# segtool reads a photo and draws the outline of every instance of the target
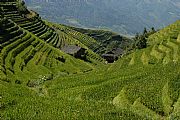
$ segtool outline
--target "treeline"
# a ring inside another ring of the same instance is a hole
[[[145,27],[143,33],[137,33],[133,39],[134,39],[134,42],[132,46],[133,49],[142,49],[147,47],[147,40],[149,36],[157,32],[153,26],[150,30],[147,30]]]

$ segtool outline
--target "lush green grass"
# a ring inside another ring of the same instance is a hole
[[[5,105],[9,103],[4,100],[5,98],[13,100],[13,96],[18,99],[16,104],[5,109],[3,109],[3,116],[12,115],[11,118],[22,119],[26,119],[29,117],[36,119],[43,119],[47,118],[60,119],[102,119],[106,117],[113,119],[127,119],[129,116],[132,119],[138,119],[145,118],[147,113],[151,117],[161,116],[165,116],[164,112],[167,112],[167,107],[164,106],[175,103],[178,99],[173,94],[177,94],[177,90],[173,92],[174,91],[169,88],[174,89],[174,86],[170,86],[175,83],[174,82],[179,72],[178,67],[180,65],[173,65],[165,66],[160,65],[151,67],[145,67],[139,71],[143,75],[131,75],[131,72],[128,76],[122,75],[121,71],[115,73],[111,73],[107,77],[107,73],[102,71],[83,74],[66,76],[57,78],[52,81],[48,81],[32,89],[22,85],[11,84],[2,82],[2,85],[7,87],[8,89],[3,88],[4,92],[2,90],[2,99]],[[124,100],[121,106],[113,104],[114,99]],[[30,97],[24,95],[27,91],[32,92]],[[168,96],[167,90],[170,90],[171,95],[174,99]],[[123,107],[128,100],[129,108]],[[9,93],[12,98],[7,98],[7,95],[3,95],[6,93]],[[17,93],[22,94],[22,98],[16,96]],[[122,96],[122,88],[123,90],[123,96],[127,96],[125,100]],[[167,99],[171,99],[174,101],[169,103]],[[138,102],[136,101],[138,98],[142,98]],[[168,81],[172,82],[167,86]],[[137,70],[135,67],[131,70]],[[120,94],[119,98],[115,97]],[[140,114],[137,110],[141,110]],[[26,98],[24,101],[24,96]],[[31,101],[29,105],[29,100]],[[10,93],[7,91],[10,90]]]
[[[12,20],[3,19],[5,20],[0,20],[0,26],[2,33],[0,33],[0,39],[2,44],[2,48],[0,52],[0,119],[4,120],[13,119],[23,120],[27,119],[42,120],[50,119],[75,120],[88,119],[97,120],[101,119],[128,120],[135,120],[154,119],[152,120],[180,119],[180,83],[179,81],[180,77],[179,46],[180,20],[155,34],[151,36],[148,41],[149,45],[147,48],[139,50],[135,50],[130,54],[124,56],[115,63],[105,65],[103,60],[89,48],[90,45],[98,43],[95,39],[90,38],[83,34],[61,25],[55,25],[47,22],[43,27],[37,27],[39,23],[35,19],[30,22],[26,21],[24,23],[26,27],[17,24]],[[87,48],[89,62],[78,59],[64,53],[55,46],[59,43],[60,46],[66,43],[73,44],[78,44],[79,46]],[[50,38],[49,42],[40,38]],[[56,27],[54,31],[49,28],[53,26]],[[27,25],[32,25],[33,27],[28,27],[26,30]],[[61,38],[57,39],[56,33]],[[38,34],[42,33],[42,36],[35,35]]]
[[[94,39],[93,38],[88,36],[88,35],[83,34],[68,27],[63,25],[51,23],[47,21],[45,21],[47,25],[48,25],[54,28],[59,35],[60,35],[60,40],[58,41],[61,41],[61,46],[62,48],[65,44],[76,45],[80,46],[86,49],[87,55],[87,59],[92,62],[97,62],[97,61],[101,62],[105,62],[104,59],[103,59],[96,53],[93,51],[96,49],[99,47],[100,47],[100,43],[99,43]]]

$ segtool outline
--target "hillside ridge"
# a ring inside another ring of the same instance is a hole
[[[67,119],[84,120],[88,119],[97,120],[125,120],[129,119],[134,120],[160,120],[180,119],[180,64],[180,20],[177,21],[145,38],[147,46],[140,49],[131,49],[127,54],[123,54],[117,61],[110,64],[105,64],[105,60],[101,56],[102,53],[113,52],[113,48],[123,49],[122,45],[128,45],[135,41],[133,40],[108,31],[100,30],[83,29],[50,22],[43,20],[37,12],[27,9],[24,2],[17,0],[1,0],[0,3],[0,119],[4,120],[8,119],[23,120],[29,119],[38,120],[69,120]],[[71,47],[73,52],[71,55],[71,50],[63,50],[67,47]]]

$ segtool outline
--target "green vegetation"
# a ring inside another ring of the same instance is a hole
[[[179,57],[180,53],[179,49],[180,45],[180,20],[155,33],[146,37],[147,43],[147,47],[142,49],[133,49],[130,54],[123,55],[121,59],[111,64],[105,64],[105,60],[100,57],[94,50],[101,45],[103,38],[112,37],[112,33],[104,31],[89,30],[85,30],[52,23],[46,21],[42,21],[38,14],[32,11],[27,13],[23,13],[17,9],[17,0],[2,0],[0,5],[3,9],[4,16],[0,16],[0,119],[5,120],[11,119],[24,120],[28,119],[39,120],[56,120],[54,119],[63,120],[82,120],[86,119],[99,120],[158,120],[176,120],[180,119],[180,66]],[[61,51],[62,46],[67,45],[77,45],[86,49],[88,60],[83,61]],[[97,37],[92,37],[94,31]],[[27,10],[26,7],[21,4],[23,8]],[[108,39],[103,40],[108,42]]]
[[[120,49],[123,50],[118,52],[123,52],[125,51],[126,52],[128,51],[130,47],[133,42],[133,40],[129,38],[116,34],[118,33],[109,32],[111,31],[100,30],[84,29],[80,28],[70,27],[72,29],[89,36],[90,37],[94,38],[97,42],[99,42],[100,46],[99,44],[98,48],[94,49],[95,52],[99,54],[103,54],[111,51],[117,51],[115,50]],[[115,55],[119,56],[121,55],[115,52]],[[67,25],[66,27],[68,27]]]

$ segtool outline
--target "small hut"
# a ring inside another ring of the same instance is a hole
[[[102,56],[105,60],[106,58],[106,60],[108,63],[112,63],[116,61],[117,59],[118,61],[118,56],[114,54],[114,53],[110,51],[111,52],[105,53],[107,54],[102,54]]]
[[[113,50],[108,52],[104,54],[102,54],[102,56],[105,60],[106,58],[106,60],[108,63],[112,63],[118,60],[118,58],[122,56],[124,54],[124,50],[121,48],[113,48],[115,49],[111,49]]]
[[[86,54],[86,49],[81,47],[77,45],[65,45],[61,50],[66,53],[75,57],[78,58],[82,59]]]
[[[116,48],[112,50],[113,54],[117,56],[122,56],[124,54],[124,50],[121,48]]]

